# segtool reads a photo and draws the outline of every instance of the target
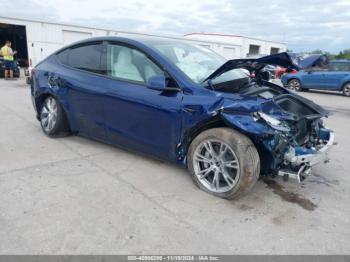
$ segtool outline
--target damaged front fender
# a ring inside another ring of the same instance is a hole
[[[226,123],[230,126],[244,133],[253,135],[266,137],[274,134],[274,130],[267,125],[266,124],[255,121],[253,116],[249,115],[235,115],[227,113],[221,113],[221,116],[225,122]]]

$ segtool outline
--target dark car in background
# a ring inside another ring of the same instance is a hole
[[[282,76],[281,80],[284,86],[292,90],[298,91],[311,89],[322,90],[326,90],[337,91],[341,92],[346,96],[350,96],[350,60],[333,60],[326,64],[326,65],[308,68],[293,74],[286,74]]]
[[[17,60],[14,60],[13,76],[17,78],[21,77],[20,76],[20,68],[18,63]],[[0,77],[3,78],[5,74],[5,69],[3,57],[0,57]]]

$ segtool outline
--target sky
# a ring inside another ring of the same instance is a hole
[[[162,0],[85,0],[81,1],[69,0],[4,0],[1,5],[0,16],[11,16],[69,23],[128,31],[155,34],[179,36],[193,32],[219,33],[241,35],[284,42],[288,43],[288,48],[295,52],[310,51],[317,49],[337,53],[341,50],[350,48],[350,0],[296,0],[292,1],[260,0],[175,0],[168,1]]]

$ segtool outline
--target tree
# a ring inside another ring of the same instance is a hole
[[[346,49],[345,50],[338,52],[340,53],[333,58],[337,59],[350,59],[350,49]]]
[[[315,50],[310,52],[310,54],[324,54],[325,52],[319,49],[317,49]]]

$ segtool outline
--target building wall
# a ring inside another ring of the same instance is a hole
[[[65,24],[45,22],[22,19],[12,18],[0,17],[0,23],[19,25],[24,25],[26,28],[28,52],[29,59],[33,66],[49,55],[62,47],[71,43],[91,37],[113,35],[123,36],[146,35],[138,33],[126,32],[80,26],[76,26]],[[189,34],[184,37],[171,37],[175,39],[185,39],[197,44],[211,49],[227,59],[230,59],[246,57],[249,52],[249,45],[260,45],[259,54],[270,54],[271,47],[279,48],[279,52],[286,51],[286,44],[282,43],[238,36],[231,35],[203,34],[195,33],[197,34]]]
[[[240,57],[241,50],[241,46],[234,43],[223,43],[217,40],[213,39],[208,40],[206,39],[195,39],[180,37],[168,37],[174,39],[185,40],[199,45],[203,47],[208,48],[219,54],[227,59],[238,58]],[[139,33],[125,32],[118,32],[118,36],[122,36],[129,37],[137,35],[143,35]],[[162,36],[157,36],[160,37]]]
[[[259,46],[259,53],[256,55],[269,55],[271,52],[271,48],[278,48],[280,53],[286,51],[287,47],[285,43],[273,41],[257,39],[248,37],[233,35],[210,34],[202,33],[193,33],[185,35],[185,38],[206,41],[213,41],[222,43],[222,45],[234,45],[238,47],[236,55],[240,58],[243,58],[249,56],[250,46],[251,45]],[[235,58],[237,57],[232,57]]]
[[[79,26],[74,26],[62,24],[57,24],[45,22],[0,17],[0,23],[18,25],[22,25],[26,27],[28,55],[31,60],[33,66],[49,55],[66,45],[86,38],[98,36],[110,35],[110,30],[97,29]]]

